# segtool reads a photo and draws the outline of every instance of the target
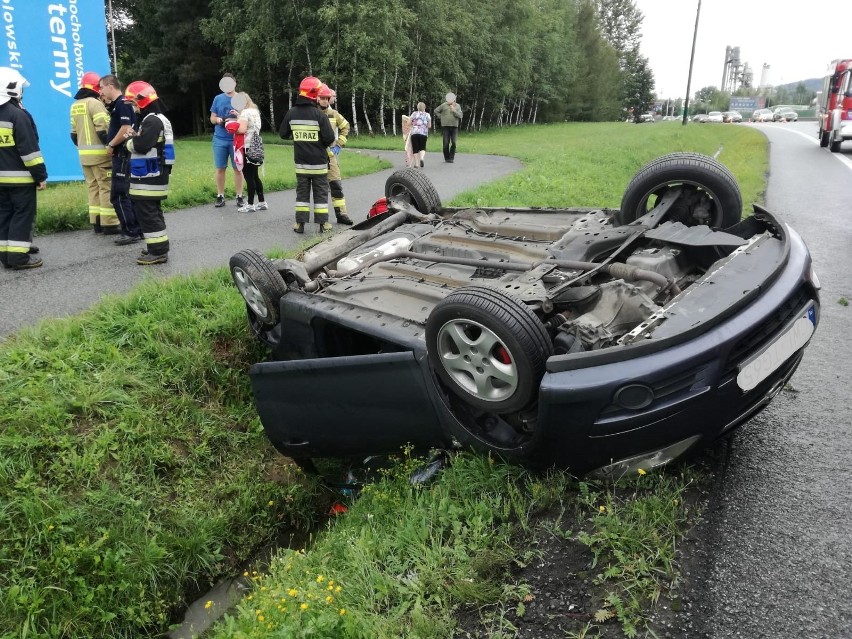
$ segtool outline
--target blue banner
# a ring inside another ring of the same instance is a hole
[[[51,182],[83,179],[77,152],[70,138],[70,107],[85,72],[94,71],[101,75],[110,73],[104,0],[0,0],[2,23],[6,45],[0,53],[0,65],[17,69],[30,83],[23,96],[23,105],[33,115],[39,132],[40,144]]]

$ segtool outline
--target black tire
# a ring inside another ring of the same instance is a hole
[[[842,140],[838,139],[833,129],[829,134],[829,138],[828,145],[829,149],[832,153],[836,153],[840,152],[841,148],[841,144]]]
[[[740,221],[743,207],[741,194],[735,178],[725,166],[710,157],[695,153],[673,153],[661,157],[644,166],[633,178],[625,190],[619,212],[614,216],[618,225],[628,224],[649,212],[663,193],[671,188],[683,188],[690,197],[675,204],[669,214],[669,219],[691,226],[702,224],[715,228],[726,228]],[[697,211],[709,210],[709,219],[695,216]]]
[[[277,324],[280,316],[279,307],[279,300],[287,291],[287,287],[283,279],[269,259],[253,250],[243,250],[231,257],[229,264],[231,275],[238,290],[246,303],[250,326],[256,335],[258,328],[268,328]]]
[[[824,148],[829,146],[829,132],[824,130],[820,129],[819,133],[820,147]]]
[[[414,168],[407,168],[394,172],[387,180],[385,186],[385,196],[389,199],[393,198],[402,200],[412,204],[421,214],[436,214],[442,209],[440,197],[435,187],[422,171]]]
[[[553,352],[552,343],[545,327],[532,310],[515,298],[499,290],[481,286],[471,286],[454,291],[435,306],[426,323],[426,339],[429,362],[436,375],[451,392],[476,408],[495,414],[513,413],[527,407],[536,399],[547,360]]]

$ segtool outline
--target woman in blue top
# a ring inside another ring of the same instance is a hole
[[[417,105],[417,110],[411,114],[410,119],[412,128],[410,137],[412,149],[412,153],[416,159],[419,158],[419,166],[424,168],[424,161],[426,150],[426,144],[430,126],[431,126],[431,115],[425,111],[425,103],[419,102]]]

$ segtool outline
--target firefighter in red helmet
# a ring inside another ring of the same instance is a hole
[[[120,223],[110,200],[112,162],[106,147],[110,114],[99,98],[99,86],[100,76],[95,72],[90,71],[83,74],[79,89],[70,108],[71,124],[71,139],[77,148],[80,162],[88,190],[88,208],[89,220],[95,232],[109,235],[121,233]]]
[[[148,82],[134,81],[125,88],[125,100],[139,110],[137,122],[126,143],[126,149],[130,154],[129,167],[130,186],[129,193],[146,245],[137,260],[137,264],[147,266],[167,262],[170,246],[161,204],[168,196],[170,174],[175,158],[173,133],[171,123],[163,113],[156,91]]]
[[[328,118],[317,106],[317,99],[322,83],[318,78],[310,76],[303,79],[299,87],[299,93],[294,105],[287,113],[280,127],[280,136],[285,139],[294,139],[294,159],[297,182],[296,189],[295,224],[293,228],[296,233],[304,233],[304,225],[310,220],[311,196],[313,193],[314,222],[318,224],[320,233],[329,231],[333,228],[328,222],[328,162],[327,148],[332,145],[336,137]]]
[[[352,226],[353,222],[347,214],[345,200],[342,185],[342,176],[338,160],[338,155],[341,149],[346,143],[350,130],[350,126],[346,118],[331,106],[331,102],[335,95],[335,91],[323,83],[318,92],[318,106],[328,117],[335,135],[335,140],[327,151],[329,161],[328,182],[337,223]]]

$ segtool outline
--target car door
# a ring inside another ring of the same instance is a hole
[[[406,351],[364,355],[256,363],[250,370],[257,410],[267,435],[279,451],[291,457],[312,457],[373,454],[395,452],[408,443],[422,449],[439,445],[442,441],[438,418],[428,390],[431,380],[414,352]]]

